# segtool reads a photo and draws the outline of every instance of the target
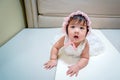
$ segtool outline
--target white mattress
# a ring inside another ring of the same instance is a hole
[[[59,33],[60,29],[58,28],[42,28],[40,29],[24,29],[9,41],[4,45],[0,48],[0,80],[42,80],[40,79],[47,80],[70,80],[120,80],[120,75],[119,77],[120,69],[120,62],[119,64],[120,58],[120,54],[107,38],[99,31],[101,30],[94,30],[95,33],[101,38],[104,43],[106,47],[105,47],[106,49],[104,53],[98,56],[91,57],[89,62],[88,66],[83,69],[79,72],[79,77],[69,77],[65,75],[64,71],[60,71],[65,69],[61,68],[62,64],[58,64],[57,68],[53,68],[52,70],[46,70],[43,68],[43,64],[48,60],[49,60],[50,53],[50,49],[52,45],[54,39],[56,35],[56,33]]]
[[[120,29],[102,29],[104,30],[100,30],[105,36],[113,45],[120,53],[120,34],[119,36],[120,32]]]

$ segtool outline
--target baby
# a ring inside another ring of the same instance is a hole
[[[90,31],[90,23],[91,23],[88,16],[84,13],[80,11],[75,12],[71,13],[68,17],[66,17],[65,21],[63,23],[63,29],[65,33],[65,35],[60,38],[53,46],[51,50],[51,54],[50,59],[47,63],[44,64],[44,66],[46,69],[50,69],[57,65],[58,55],[59,51],[63,51],[65,55],[66,55],[70,56],[74,58],[78,58],[78,61],[76,63],[69,66],[67,71],[66,74],[71,76],[76,75],[77,77],[79,70],[80,70],[85,67],[88,63],[89,59],[89,45],[87,40],[86,37]]]

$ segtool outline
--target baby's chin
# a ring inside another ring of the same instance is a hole
[[[80,43],[82,41],[78,40],[73,40],[73,43]]]
[[[79,43],[83,41],[85,39],[75,39],[74,38],[73,43]]]

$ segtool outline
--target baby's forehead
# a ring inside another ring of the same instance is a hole
[[[86,25],[85,21],[81,20],[83,21],[75,20],[71,20],[69,24],[69,25],[82,26],[86,26]]]

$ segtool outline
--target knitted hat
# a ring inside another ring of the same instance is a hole
[[[91,22],[88,16],[86,16],[88,15],[80,11],[76,11],[76,12],[71,13],[69,16],[64,18],[64,21],[62,25],[63,32],[66,33],[66,28],[71,17],[73,17],[75,15],[80,15],[84,16],[87,21],[87,24],[89,32],[88,33],[91,31],[91,27],[90,26]]]

